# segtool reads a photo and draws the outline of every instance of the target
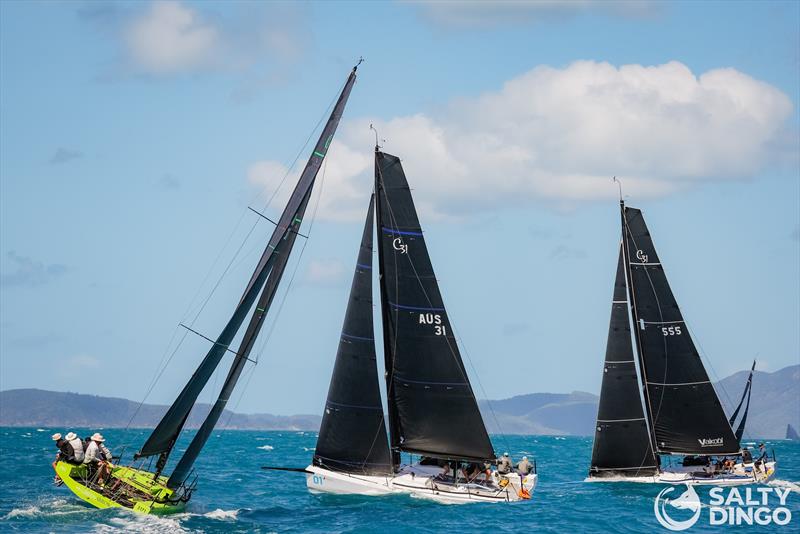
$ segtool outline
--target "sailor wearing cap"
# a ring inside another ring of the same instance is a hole
[[[85,457],[83,461],[84,464],[89,464],[91,468],[95,468],[98,470],[97,481],[102,486],[109,472],[109,467],[108,462],[112,460],[112,455],[109,449],[104,445],[105,439],[100,433],[95,433],[88,439],[90,440],[86,448]]]

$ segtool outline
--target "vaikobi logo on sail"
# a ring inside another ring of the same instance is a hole
[[[714,447],[723,446],[724,442],[724,437],[720,437],[716,438],[707,438],[697,439],[701,447]]]

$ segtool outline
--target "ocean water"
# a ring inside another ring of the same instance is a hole
[[[122,510],[96,510],[74,497],[66,487],[54,487],[51,465],[55,452],[50,434],[74,429],[82,436],[90,434],[89,429],[35,428],[1,428],[0,452],[7,465],[0,473],[0,531],[7,532],[303,532],[509,532],[667,532],[654,518],[654,497],[667,486],[624,483],[583,483],[592,447],[591,438],[539,436],[492,436],[496,447],[518,459],[524,454],[537,458],[540,481],[531,501],[517,503],[445,505],[403,495],[376,497],[313,495],[307,492],[303,474],[263,471],[261,465],[305,467],[312,456],[317,433],[285,431],[221,431],[213,435],[198,462],[199,485],[185,513],[162,517],[146,516]],[[686,532],[721,532],[728,529],[750,532],[800,532],[800,443],[778,440],[766,442],[778,454],[778,474],[772,486],[791,490],[786,506],[794,516],[787,526],[709,526],[708,511],[703,509],[698,522]],[[144,430],[102,430],[114,452],[128,443],[128,456],[148,435]],[[708,502],[708,489],[697,489],[702,502]]]

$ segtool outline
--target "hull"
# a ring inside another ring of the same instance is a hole
[[[493,471],[491,480],[468,483],[442,479],[441,468],[433,466],[421,466],[416,464],[402,467],[398,473],[390,476],[362,476],[328,470],[312,465],[307,468],[306,480],[308,489],[313,493],[353,494],[374,496],[392,494],[409,494],[415,497],[427,498],[442,503],[494,502],[509,502],[529,499],[539,477],[534,473],[524,476],[514,473],[502,476]]]
[[[142,513],[165,514],[180,512],[185,508],[186,500],[174,500],[174,491],[166,487],[166,477],[159,477],[158,481],[153,481],[153,473],[124,466],[113,466],[108,482],[102,487],[90,482],[86,465],[74,465],[64,462],[57,462],[55,468],[56,473],[66,486],[79,498],[97,508],[102,509],[120,507]]]
[[[733,486],[755,484],[763,484],[767,482],[774,476],[776,469],[776,461],[766,462],[763,470],[756,470],[752,463],[745,464],[737,463],[730,472],[720,473],[707,472],[700,467],[676,467],[663,469],[658,475],[641,477],[588,477],[585,482],[622,482],[668,484],[680,484],[722,486]]]

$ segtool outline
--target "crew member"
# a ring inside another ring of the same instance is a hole
[[[91,470],[97,470],[97,481],[99,485],[103,486],[109,473],[110,463],[112,456],[111,452],[104,444],[105,438],[99,433],[95,433],[91,437],[87,447],[83,463],[88,464]]]
[[[508,452],[504,452],[502,457],[497,460],[498,470],[497,468],[498,473],[503,474],[507,474],[511,472],[513,464]]]
[[[527,456],[523,456],[521,461],[518,463],[517,468],[519,474],[524,476],[528,475],[531,471],[532,467],[531,463],[528,461]]]

